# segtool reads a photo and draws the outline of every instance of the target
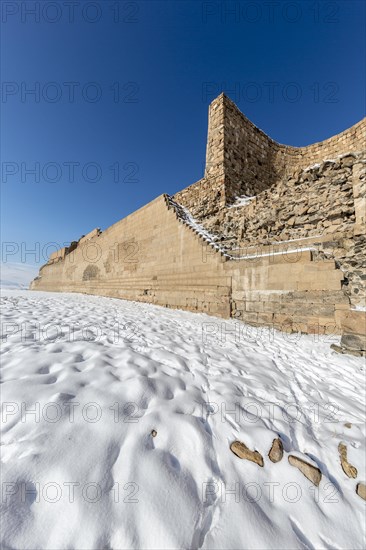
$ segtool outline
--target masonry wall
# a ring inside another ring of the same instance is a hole
[[[32,284],[32,289],[100,294],[226,317],[233,317],[255,325],[271,325],[283,330],[326,333],[339,333],[345,329],[348,345],[356,349],[365,349],[366,312],[353,312],[352,307],[362,305],[365,295],[365,156],[358,151],[365,149],[365,120],[329,140],[303,148],[294,148],[277,144],[246,119],[229,99],[222,95],[210,105],[205,175],[201,180],[170,198],[164,195],[104,231],[95,230],[77,242],[53,255]],[[181,206],[185,206],[198,222],[212,234],[204,238],[190,222]],[[242,208],[232,207],[236,195],[255,195],[255,199]],[[335,162],[325,162],[324,157],[339,157]],[[280,250],[273,250],[273,241]]]
[[[200,222],[203,228],[211,233],[224,250],[238,256],[251,247],[261,247],[283,241],[296,241],[313,237],[320,255],[335,260],[344,274],[343,290],[350,300],[353,307],[362,307],[366,305],[365,265],[366,252],[365,227],[366,205],[366,119],[330,139],[301,148],[280,145],[267,136],[246,118],[226,96],[221,95],[210,105],[205,186],[200,186],[199,197],[194,185],[175,195],[176,200],[187,206]],[[235,204],[235,198],[242,195],[254,197],[241,207]],[[212,189],[223,198],[219,204],[212,195]]]
[[[226,267],[232,278],[232,316],[252,325],[260,326],[265,325],[276,327],[284,331],[323,334],[340,334],[342,313],[349,310],[349,301],[342,290],[343,275],[333,260],[316,260],[311,249],[304,246],[291,251],[284,248],[277,250],[263,249],[251,258],[227,262]]]
[[[366,228],[365,223],[366,203],[365,196],[366,174],[366,153],[349,153],[332,162],[325,161],[305,170],[301,170],[294,176],[287,179],[286,183],[280,182],[263,191],[243,206],[223,208],[217,215],[207,216],[202,225],[214,235],[224,250],[238,256],[245,254],[248,249],[292,241],[292,245],[310,242],[315,243],[319,252],[326,257],[334,259],[342,270],[346,280],[344,291],[350,297],[352,306],[362,306],[366,304],[365,270],[366,266]]]
[[[105,232],[95,235],[87,241],[82,240],[74,251],[53,263],[47,264],[40,270],[40,277],[32,283],[32,289],[72,292],[81,292],[148,302],[165,306],[204,312],[224,317],[230,317],[230,299],[231,285],[230,274],[224,274],[222,256],[218,254],[207,253],[206,247],[189,228],[179,223],[173,210],[168,208],[165,197],[161,196],[144,207],[109,228]]]
[[[296,172],[312,164],[353,151],[361,151],[366,149],[366,118],[343,132],[326,140],[301,148],[282,145],[274,141],[243,115],[234,103],[222,94],[210,104],[209,115],[205,173],[203,181],[205,190],[198,184],[189,187],[175,195],[175,199],[191,210],[194,215],[201,219],[233,201],[236,196],[243,195],[252,196],[272,187],[280,181],[284,182]],[[220,203],[215,200],[219,193]]]
[[[225,134],[224,145],[224,170],[226,178],[226,198],[228,203],[237,195],[255,195],[279,182],[284,181],[295,172],[312,164],[353,151],[360,151],[366,149],[366,119],[341,133],[324,141],[300,148],[283,145],[277,143],[260,130],[244,116],[229,98],[223,97]]]
[[[194,217],[201,221],[220,214],[225,207],[226,201],[225,197],[224,176],[219,176],[217,177],[203,178],[187,188],[177,193],[174,197],[179,203],[188,208]]]
[[[333,261],[314,262],[309,250],[284,251],[280,254],[264,254],[250,259],[230,260],[209,244],[189,226],[181,220],[166,198],[162,196],[100,234],[96,234],[87,241],[83,240],[72,252],[43,267],[38,278],[32,284],[32,289],[53,291],[80,292],[122,298],[206,313],[227,318],[231,316],[255,325],[272,325],[282,330],[327,333],[340,332],[341,328],[336,318],[337,312],[348,307],[348,302],[341,290],[342,273],[337,269]]]

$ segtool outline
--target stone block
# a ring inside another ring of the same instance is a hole
[[[366,336],[366,311],[350,310],[338,310],[335,315],[337,322],[341,327],[345,334],[354,334]]]

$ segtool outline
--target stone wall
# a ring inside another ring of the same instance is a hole
[[[299,148],[278,144],[261,131],[242,114],[231,100],[222,94],[210,106],[205,178],[204,185],[200,185],[200,194],[193,185],[175,195],[175,199],[189,209],[203,228],[211,233],[215,242],[232,255],[240,256],[249,248],[266,246],[279,242],[311,238],[320,255],[335,260],[344,274],[343,289],[354,307],[366,307],[365,263],[366,251],[365,234],[366,198],[365,194],[366,178],[366,118],[342,133],[322,142]],[[236,198],[241,196],[253,197],[242,206]]]
[[[281,181],[285,183],[294,173],[312,164],[350,152],[366,150],[366,118],[343,132],[324,141],[300,148],[279,144],[270,138],[243,115],[234,103],[226,95],[222,94],[210,104],[204,183],[205,191],[197,192],[196,184],[176,194],[175,199],[191,210],[198,219],[203,219],[210,211],[209,205],[215,211],[219,205],[215,197],[219,194],[221,208],[232,203],[235,197],[243,195],[253,196]],[[199,208],[201,201],[206,201],[206,209]]]
[[[224,172],[226,177],[226,197],[228,205],[237,195],[255,195],[281,181],[285,183],[289,176],[310,165],[352,151],[359,151],[366,148],[366,119],[341,133],[322,142],[299,148],[279,144],[270,138],[247,119],[230,99],[223,96],[225,137],[224,138]]]
[[[254,325],[270,325],[283,330],[340,334],[344,329],[344,345],[365,350],[366,312],[352,310],[365,305],[365,162],[365,119],[348,130],[321,143],[299,149],[277,144],[251,123],[226,96],[221,95],[210,106],[205,175],[201,180],[170,198],[164,195],[102,232],[97,229],[53,255],[32,284],[33,289],[87,293],[118,297],[226,317],[233,317]],[[236,196],[252,197],[239,207]]]
[[[225,251],[237,256],[245,254],[248,248],[290,241],[304,242],[312,236],[312,241],[326,257],[333,258],[344,272],[346,280],[345,291],[350,297],[352,305],[365,305],[366,295],[364,267],[366,255],[365,240],[363,236],[365,229],[365,206],[366,152],[346,154],[334,161],[326,161],[298,171],[285,182],[279,181],[270,188],[263,191],[245,205],[222,208],[219,212],[206,217],[202,226],[209,231]],[[356,216],[356,206],[358,202],[358,211]]]
[[[210,247],[202,242],[190,228],[179,222],[173,210],[168,208],[166,196],[161,196],[101,233],[96,233],[87,240],[80,240],[76,248],[57,262],[51,261],[42,267],[39,278],[33,281],[31,288],[52,291],[79,292],[124,298],[195,311],[201,311],[224,317],[230,317],[230,301],[231,283],[230,276],[223,272],[223,259],[221,254],[206,252]]]
[[[203,178],[189,187],[176,194],[175,199],[181,204],[187,207],[198,220],[204,220],[217,215],[225,208],[225,198],[224,179],[222,175],[217,177]]]
[[[32,289],[98,294],[151,303],[224,317],[232,316],[255,325],[271,325],[282,330],[323,333],[340,333],[341,327],[337,319],[341,310],[349,308],[348,300],[341,289],[343,274],[337,269],[334,261],[315,259],[309,250],[288,249],[273,253],[266,250],[262,254],[238,260],[229,257],[205,238],[182,217],[182,211],[176,203],[166,196],[162,196],[121,221],[86,241],[80,241],[75,249],[57,262],[51,262],[42,268],[40,276],[32,282]]]
[[[353,170],[359,162],[366,162],[366,157],[352,153],[344,156],[335,162],[326,161],[297,172],[283,181],[278,182],[269,189],[260,194],[249,204],[249,208],[236,208],[236,215],[243,220],[242,236],[245,242],[265,242],[269,240],[284,240],[300,238],[346,230],[355,224],[355,206],[353,194]],[[250,209],[251,213],[245,213]]]

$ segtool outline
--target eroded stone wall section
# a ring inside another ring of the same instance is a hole
[[[366,150],[366,118],[343,132],[327,140],[304,147],[294,147],[280,144],[274,141],[248,119],[226,95],[222,94],[210,104],[206,157],[206,166],[204,178],[195,184],[174,195],[175,200],[190,209],[195,217],[202,219],[232,203],[238,195],[254,196],[280,182],[285,185],[289,178],[296,177],[296,173],[312,164],[319,163],[327,159],[333,159],[338,156],[350,152]]]

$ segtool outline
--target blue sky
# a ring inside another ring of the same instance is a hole
[[[44,264],[43,250],[53,251],[51,243],[64,244],[97,227],[105,228],[164,192],[172,194],[203,177],[208,105],[221,91],[225,91],[254,123],[279,142],[299,146],[322,140],[351,126],[364,116],[365,72],[365,2],[356,0],[338,1],[153,1],[124,1],[34,2],[2,1],[2,76],[1,102],[2,204],[2,261],[11,264]],[[39,252],[36,256],[26,252],[34,249]]]

